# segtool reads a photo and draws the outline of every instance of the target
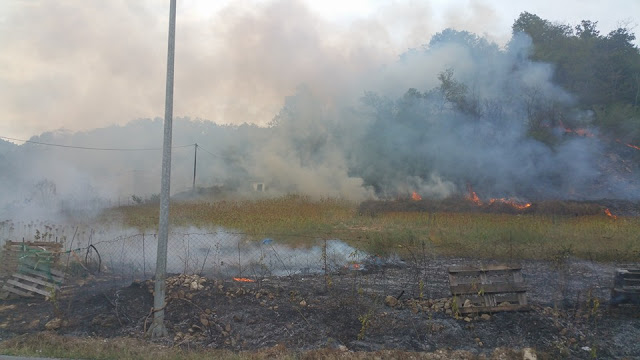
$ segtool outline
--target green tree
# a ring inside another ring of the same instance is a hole
[[[636,36],[626,27],[621,27],[603,36],[597,28],[598,21],[583,20],[573,28],[568,25],[552,23],[526,11],[516,19],[512,28],[514,33],[524,32],[532,38],[533,48],[530,55],[531,60],[553,63],[555,69],[554,80],[561,86],[577,96],[578,106],[583,109],[593,110],[596,115],[596,122],[607,132],[614,134],[637,134],[638,123],[637,116],[640,97],[640,52],[633,42]],[[634,139],[640,140],[634,135]]]

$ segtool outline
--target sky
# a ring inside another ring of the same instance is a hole
[[[301,84],[313,87],[316,92],[340,99],[359,96],[377,84],[362,83],[363,75],[392,63],[406,50],[426,44],[434,34],[446,28],[471,31],[503,45],[510,38],[512,22],[525,10],[550,21],[574,25],[585,19],[596,21],[603,35],[623,24],[638,32],[640,1],[634,0],[542,0],[528,1],[506,0],[393,1],[373,0],[326,1],[296,0],[259,1],[255,0],[214,1],[204,0],[178,0],[176,42],[174,115],[209,120],[222,124],[268,124],[283,106],[286,97],[293,94]],[[75,132],[115,125],[123,125],[135,119],[160,117],[164,114],[168,13],[169,0],[3,0],[0,6],[0,136],[23,139],[49,131],[65,130]]]

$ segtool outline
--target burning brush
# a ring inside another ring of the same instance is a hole
[[[604,211],[605,214],[609,217],[615,220],[616,218],[617,220],[617,216],[612,214],[610,210],[607,207]]]
[[[492,198],[486,203],[490,206],[497,203],[500,204],[505,204],[510,206],[518,210],[524,210],[530,207],[531,203],[526,202],[524,203],[508,198]],[[467,199],[472,202],[478,206],[486,205],[479,197],[470,184],[467,185],[468,191]]]

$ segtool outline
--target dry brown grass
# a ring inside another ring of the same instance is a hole
[[[41,332],[32,334],[23,335],[0,343],[0,354],[19,356],[28,356],[85,359],[121,359],[162,360],[179,359],[183,360],[208,359],[251,360],[259,359],[308,360],[316,359],[333,360],[345,359],[358,360],[377,358],[382,359],[422,359],[429,360],[462,359],[472,360],[487,357],[479,357],[468,351],[456,350],[438,350],[434,352],[413,352],[397,350],[384,350],[373,352],[353,352],[340,349],[318,349],[300,352],[291,350],[282,345],[255,351],[232,352],[227,350],[205,349],[188,349],[170,346],[141,339],[125,338],[117,338],[107,339],[86,337],[85,338],[62,336],[52,332]],[[522,350],[496,348],[490,358],[522,358]]]
[[[544,207],[560,210],[560,215],[553,213],[513,214],[470,212],[381,212],[374,215],[360,215],[358,204],[336,199],[313,200],[307,197],[294,195],[273,199],[195,203],[176,203],[171,205],[171,221],[173,225],[209,228],[220,226],[258,237],[274,237],[280,241],[302,246],[310,240],[338,238],[364,250],[380,254],[408,250],[412,251],[417,246],[441,255],[495,258],[551,258],[561,251],[575,256],[595,260],[639,261],[640,257],[640,219],[636,217],[611,218],[602,213],[593,214],[592,205],[568,204],[561,205],[549,203]],[[147,229],[156,228],[158,219],[158,206],[143,205],[122,207],[110,210],[102,217],[103,222],[118,219],[125,226]],[[565,209],[571,213],[579,211],[589,215],[563,215]]]

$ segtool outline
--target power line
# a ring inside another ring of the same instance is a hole
[[[86,150],[109,151],[147,151],[162,150],[162,148],[106,148],[90,147],[78,146],[66,145],[47,143],[35,141],[20,139],[12,138],[10,137],[0,136],[1,139],[3,139],[35,144],[49,146],[66,148]],[[187,144],[189,145],[172,146],[172,148],[181,148],[194,146],[196,144]]]
[[[197,146],[200,150],[204,151],[209,154],[215,157],[224,158],[223,156],[215,154],[207,150],[200,145],[197,145]]]
[[[228,161],[237,161],[237,159],[232,157],[228,155],[223,155],[214,153],[204,148],[199,144],[197,145],[198,149],[199,149],[205,152],[214,157],[222,159]]]

